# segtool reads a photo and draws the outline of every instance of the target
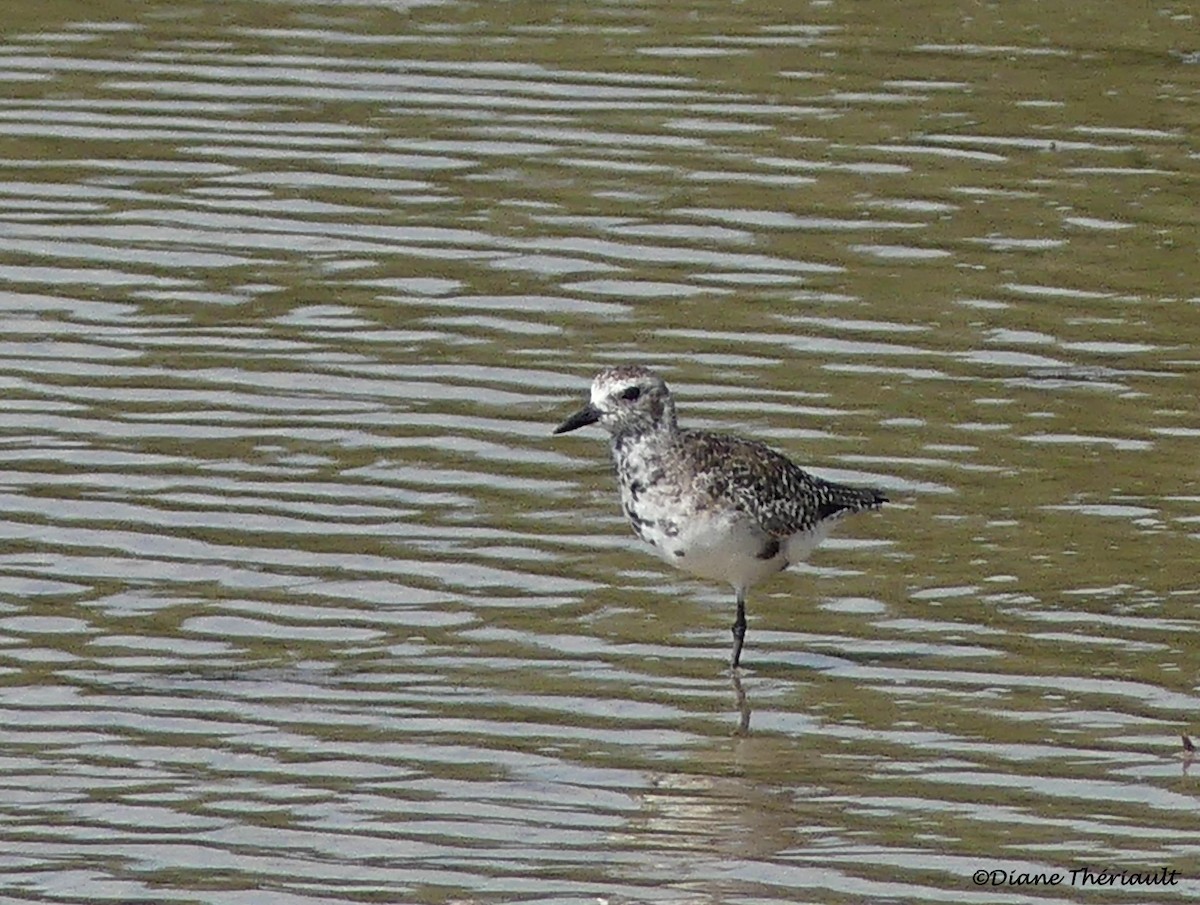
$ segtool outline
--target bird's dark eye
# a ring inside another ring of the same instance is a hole
[[[638,386],[630,386],[620,394],[620,398],[626,401],[632,402],[637,400],[641,394],[641,388]]]

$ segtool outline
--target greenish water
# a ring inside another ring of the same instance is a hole
[[[1198,93],[1190,12],[1017,0],[1007,4],[716,4],[405,3],[39,4],[12,12],[0,53],[0,539],[0,896],[10,902],[353,903],[1187,902],[1197,898],[1196,776],[1179,739],[1197,726],[1200,372],[1194,184]],[[847,524],[809,563],[753,590],[742,681],[727,673],[730,592],[671,572],[638,545],[622,519],[600,434],[549,436],[601,366],[632,359],[661,367],[676,391],[682,422],[759,436],[823,475],[885,487],[893,505]],[[1180,871],[1173,885],[1100,887],[1070,870]],[[1059,872],[1054,888],[1013,878]]]

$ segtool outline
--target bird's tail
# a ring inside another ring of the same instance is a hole
[[[866,510],[877,510],[889,500],[880,490],[873,488],[862,488],[828,482],[822,489],[822,500],[819,512],[820,519],[828,518]]]

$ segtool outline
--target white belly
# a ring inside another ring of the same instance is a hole
[[[805,559],[828,533],[828,525],[821,526],[813,532],[799,533],[784,540],[775,555],[763,558],[770,540],[745,517],[735,514],[714,515],[703,511],[679,522],[677,532],[664,532],[658,523],[646,526],[639,532],[644,539],[653,545],[663,560],[688,573],[699,577],[728,583],[737,588],[746,589],[793,563]]]

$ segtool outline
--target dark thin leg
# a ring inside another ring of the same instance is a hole
[[[737,613],[735,621],[732,627],[733,643],[733,649],[731,665],[733,669],[739,668],[740,658],[747,627],[745,612],[744,590],[738,588],[737,595]]]

